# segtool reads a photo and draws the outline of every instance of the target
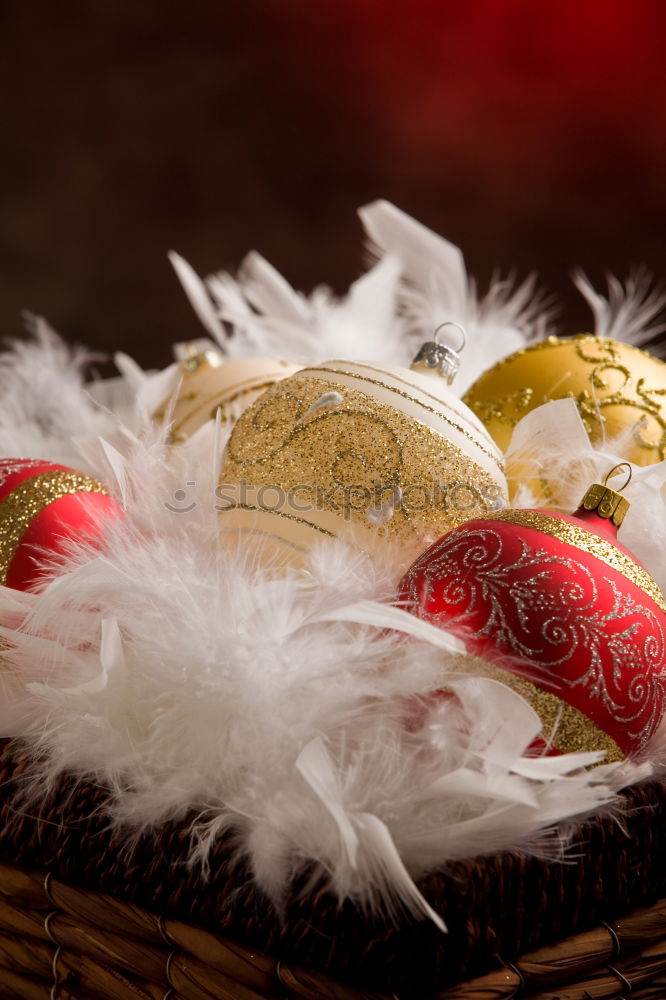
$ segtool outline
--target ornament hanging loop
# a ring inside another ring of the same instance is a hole
[[[624,469],[628,470],[627,474],[627,478],[624,484],[615,491],[619,493],[626,489],[631,481],[633,472],[631,465],[627,462],[621,462],[616,465],[609,471],[604,480],[604,486],[607,486],[609,479],[618,474],[618,470]]]
[[[466,331],[462,325],[454,321],[445,321],[436,328],[433,334],[433,339],[436,345],[440,347],[444,347],[447,345],[442,345],[438,339],[439,332],[446,327],[455,327],[460,333],[461,337],[461,341],[458,347],[454,348],[447,348],[458,355],[466,346]]]
[[[613,467],[606,476],[602,484],[598,483],[589,487],[581,503],[583,510],[594,511],[602,518],[609,519],[617,528],[621,525],[630,506],[629,500],[621,493],[628,485],[632,477],[632,466],[627,462],[622,462]],[[608,481],[621,469],[628,470],[627,479],[619,491],[607,486]]]
[[[443,377],[449,385],[452,383],[460,367],[460,361],[459,352],[464,349],[466,342],[466,334],[462,325],[454,321],[445,321],[435,329],[432,341],[427,342],[422,345],[411,366],[412,370],[428,370],[437,369],[439,375]],[[440,342],[438,338],[440,331],[449,326],[457,328],[461,335],[461,341],[458,347],[454,349]]]

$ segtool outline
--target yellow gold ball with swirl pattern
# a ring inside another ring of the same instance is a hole
[[[345,537],[369,550],[375,545],[389,542],[399,554],[396,576],[430,540],[468,519],[503,505],[507,494],[501,454],[479,421],[447,387],[441,376],[392,366],[334,360],[298,372],[269,389],[240,417],[229,439],[221,472],[220,501],[222,532],[247,542],[259,541],[265,558],[273,563],[302,564],[313,543],[324,537]]]
[[[571,338],[550,337],[544,341],[527,347],[503,359],[482,375],[462,398],[484,424],[503,452],[507,449],[515,425],[530,411],[548,401],[569,397],[574,400],[592,441],[597,442],[623,436],[628,439],[623,457],[638,465],[650,465],[666,458],[666,363],[633,345],[589,334],[581,334]]]

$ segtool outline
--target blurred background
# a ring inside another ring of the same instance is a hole
[[[365,265],[357,206],[385,197],[462,247],[470,271],[485,284],[495,266],[524,275],[533,269],[562,303],[561,330],[572,332],[588,326],[588,312],[570,285],[569,271],[579,265],[599,284],[608,269],[624,277],[633,265],[644,264],[662,279],[666,277],[666,6],[659,0],[559,0],[555,5],[526,0],[226,0],[62,0],[56,4],[25,2],[0,4],[3,153],[0,159],[0,334],[15,337],[25,308],[46,316],[64,337],[110,352],[121,347],[146,366],[170,361],[170,343],[202,334],[165,256],[174,247],[201,273],[236,268],[249,248],[258,249],[301,291],[325,282],[342,293]]]

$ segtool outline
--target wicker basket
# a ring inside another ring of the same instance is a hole
[[[297,886],[281,920],[254,886],[247,870],[233,856],[231,842],[217,845],[209,881],[183,863],[187,823],[169,825],[128,850],[122,833],[110,829],[103,813],[104,790],[63,781],[36,815],[17,807],[17,795],[29,755],[5,745],[1,758],[4,798],[0,838],[0,996],[36,1000],[83,998],[173,1000],[293,998],[491,1000],[514,997],[567,1000],[590,998],[666,998],[666,783],[650,782],[625,792],[622,821],[607,813],[578,826],[573,833],[574,850],[568,863],[548,863],[516,852],[451,864],[420,882],[420,888],[450,926],[446,936],[426,922],[391,926],[367,919],[350,905],[341,907],[323,891],[300,892]]]
[[[323,974],[294,966],[179,921],[161,917],[107,895],[73,888],[52,878],[2,865],[0,869],[0,980],[3,997],[43,1000],[52,997],[103,1000],[161,1000],[167,996],[175,1000],[251,1000],[295,997],[312,1000],[325,997],[353,1000],[383,996],[341,985]],[[551,998],[612,998],[631,993],[631,997],[666,997],[666,899],[625,918],[519,958],[515,963],[481,978],[430,995],[445,1000],[485,1000],[516,997]]]

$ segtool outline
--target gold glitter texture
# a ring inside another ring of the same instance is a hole
[[[399,397],[415,404],[427,413],[431,414],[444,421],[484,453],[497,467],[502,474],[504,473],[504,463],[500,455],[492,451],[483,444],[478,435],[473,435],[460,424],[465,418],[452,407],[448,406],[451,412],[457,419],[455,421],[450,414],[445,414],[442,409],[442,401],[435,396],[417,389],[421,394],[435,403],[434,407],[427,404],[421,399],[397,387],[380,380],[373,379],[364,374],[343,369],[333,369],[321,366],[317,370],[327,373],[344,375],[349,378],[356,379],[364,383],[387,390]],[[376,371],[379,375],[382,372],[367,365],[363,365],[361,368]]]
[[[496,505],[498,496],[504,498],[496,479],[483,470],[471,456],[430,426],[372,397],[373,383],[368,383],[368,393],[316,376],[317,368],[293,376],[273,387],[240,417],[228,443],[221,475],[222,484],[247,483],[256,491],[262,487],[279,486],[285,493],[284,503],[271,509],[291,513],[287,494],[309,485],[315,509],[311,513],[295,510],[301,518],[319,523],[318,511],[335,515],[336,533],[343,533],[345,519],[357,532],[360,527],[375,537],[410,542],[415,538],[433,539],[472,517],[484,516]],[[236,496],[235,509],[241,503],[262,507],[254,494],[244,500]],[[337,393],[335,405],[312,408],[331,393]],[[382,504],[385,512],[373,519]]]
[[[635,585],[659,607],[662,611],[666,612],[666,602],[657,584],[644,568],[629,555],[618,548],[609,541],[569,521],[534,510],[507,509],[487,516],[489,520],[502,521],[530,528],[555,538],[595,557],[619,573]]]
[[[36,516],[50,504],[67,495],[82,493],[99,493],[107,495],[108,491],[102,483],[78,472],[65,470],[56,470],[38,475],[19,484],[8,494],[0,504],[0,583],[5,584],[10,565],[25,532]]]
[[[626,458],[639,465],[648,465],[666,459],[666,363],[632,345],[583,333],[576,337],[563,339],[553,337],[514,353],[496,364],[473,384],[462,399],[482,421],[502,451],[508,447],[514,426],[529,411],[551,399],[573,398],[592,440],[597,441],[631,431],[632,445]]]
[[[541,721],[545,739],[556,749],[564,753],[595,751],[605,751],[606,756],[598,763],[605,764],[624,760],[625,756],[617,743],[582,712],[553,693],[542,689],[530,680],[490,663],[484,659],[470,654],[460,654],[452,664],[451,672],[460,672],[489,677],[506,685],[525,699],[535,711]]]

